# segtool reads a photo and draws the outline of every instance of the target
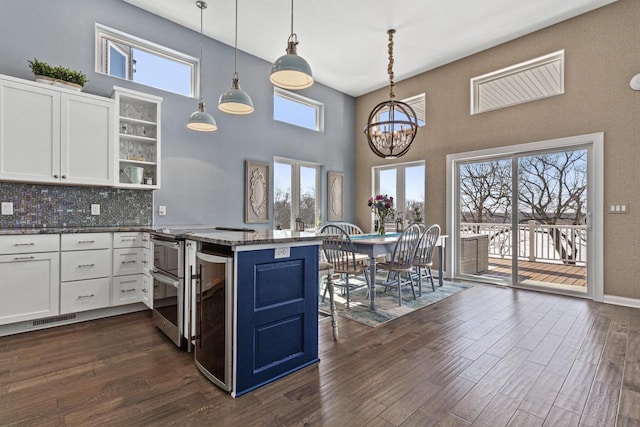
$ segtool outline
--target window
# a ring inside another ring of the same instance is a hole
[[[324,124],[324,104],[318,102],[284,90],[274,87],[274,120],[283,122],[308,129],[322,132]]]
[[[425,125],[425,93],[401,100],[401,101],[409,105],[414,111],[416,115],[418,126],[420,127]],[[389,113],[388,110],[380,113],[378,117],[378,121],[384,121],[389,119],[388,117]],[[400,119],[409,120],[403,113],[397,114],[397,110],[395,119]]]
[[[199,60],[181,53],[131,35],[101,25],[96,23],[96,71],[102,73],[187,96],[196,97],[198,90],[196,86]]]
[[[313,229],[320,220],[321,193],[320,188],[321,166],[317,164],[285,159],[274,159],[274,228],[279,229],[295,229],[295,222],[297,218],[301,218],[305,225],[305,229]]]
[[[413,162],[373,168],[374,182],[374,194],[386,194],[393,197],[397,214],[396,218],[399,217],[405,221],[405,224],[418,221],[425,222],[424,212],[425,202],[424,191],[425,193],[425,164],[423,160],[418,162]],[[394,218],[389,218],[389,221],[394,221]]]
[[[562,94],[564,93],[564,49],[556,52],[499,70],[470,79],[471,89],[471,114],[476,114]]]

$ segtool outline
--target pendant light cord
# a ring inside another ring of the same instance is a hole
[[[234,53],[234,78],[237,78],[237,50],[238,28],[238,0],[236,0],[235,3],[235,32]]]
[[[395,33],[395,29],[388,29],[389,40],[388,47],[389,61],[388,70],[389,78],[389,82],[390,97],[391,99],[395,98],[394,89],[395,85],[394,80],[394,76],[393,67],[394,63],[393,54],[393,34]]]
[[[197,6],[201,9],[200,31],[201,35],[200,50],[200,69],[198,74],[199,80],[199,85],[200,97],[201,103],[203,98],[202,93],[203,95],[202,84],[202,75],[201,77],[203,66],[203,11],[207,6],[204,1],[199,1],[201,2],[197,2]]]
[[[293,14],[294,16],[293,10],[294,2],[295,1],[291,0],[291,32],[292,36],[294,34],[293,27]]]

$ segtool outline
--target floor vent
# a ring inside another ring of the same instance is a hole
[[[73,314],[69,314],[52,317],[48,318],[33,320],[32,322],[32,326],[34,327],[53,323],[71,320],[75,320],[76,319],[76,315],[74,312]]]
[[[480,76],[471,79],[471,115],[537,100],[564,93],[564,49],[547,55]]]

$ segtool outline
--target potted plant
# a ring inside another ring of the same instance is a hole
[[[53,67],[46,63],[38,60],[35,58],[32,60],[28,60],[29,65],[35,76],[37,82],[62,86],[68,87],[80,91],[87,81],[86,75],[80,71],[76,71],[66,67],[61,66]]]

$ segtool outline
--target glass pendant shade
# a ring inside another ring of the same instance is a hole
[[[204,104],[202,98],[199,103],[199,107],[197,111],[191,114],[190,118],[187,124],[187,128],[197,131],[213,131],[217,130],[217,124],[213,116],[205,111]]]
[[[213,116],[205,111],[204,99],[201,96],[198,105],[198,110],[191,114],[187,124],[187,128],[196,131],[202,131],[209,132],[217,130],[217,125]],[[207,8],[207,3],[200,0],[196,2],[196,6],[200,9],[200,33],[201,37],[200,46],[200,63],[203,64],[203,10]],[[202,93],[201,78],[202,70],[201,68],[199,75],[199,81],[200,93]]]
[[[253,112],[254,108],[252,100],[248,94],[239,87],[238,78],[234,76],[231,89],[221,95],[219,99],[218,107],[221,111],[232,114],[249,114]]]
[[[277,59],[273,65],[270,77],[271,84],[286,89],[298,90],[310,87],[314,82],[311,69],[309,65],[305,59],[297,55],[297,50],[296,46],[298,43],[296,34],[292,34],[289,39],[286,54]]]
[[[239,87],[239,79],[237,69],[237,51],[238,17],[238,0],[235,1],[235,31],[234,54],[234,73],[231,88],[220,96],[218,104],[219,110],[231,114],[244,115],[252,113],[254,109],[253,103],[251,97]]]

